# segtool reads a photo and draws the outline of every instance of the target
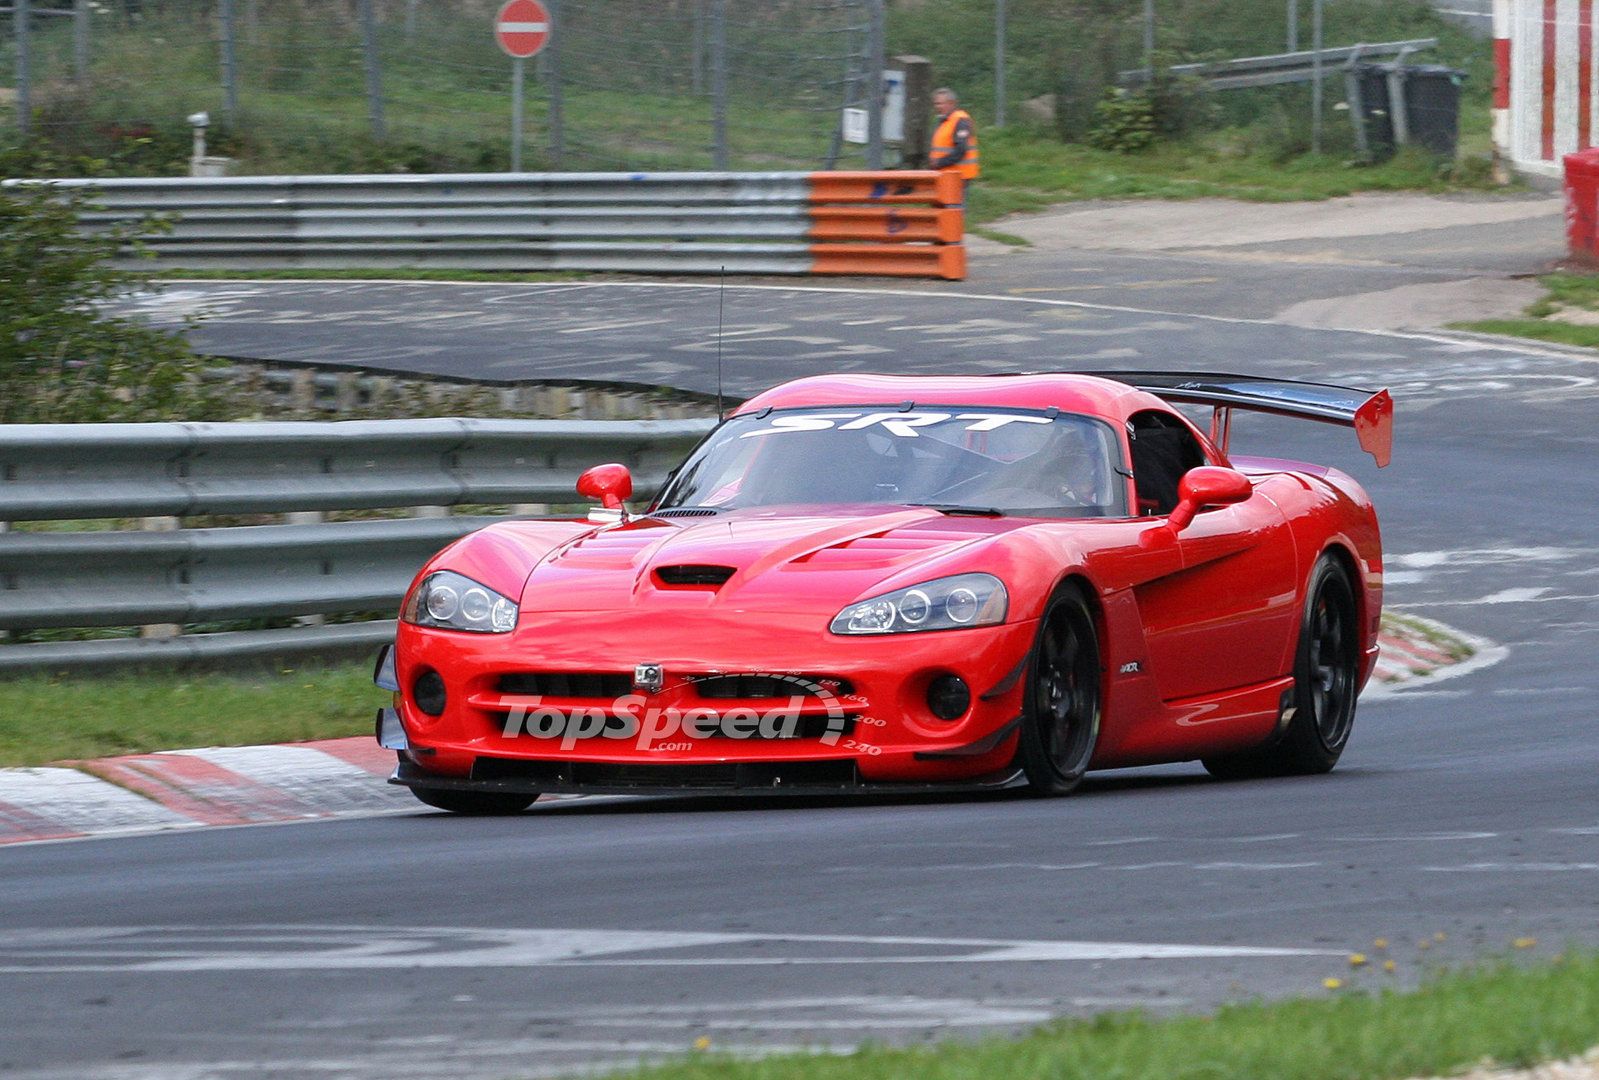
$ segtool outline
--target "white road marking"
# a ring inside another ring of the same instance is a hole
[[[58,931],[11,931],[0,949],[0,973],[39,974],[74,972],[159,972],[163,973],[451,968],[527,968],[552,966],[705,967],[1053,962],[1286,957],[1337,955],[1335,951],[1292,948],[1139,943],[915,937],[573,929],[517,929],[269,926],[214,929],[192,927],[90,928],[75,943]],[[819,946],[842,946],[837,955],[822,954]]]
[[[1516,872],[1549,873],[1599,871],[1599,863],[1538,862],[1534,863],[1481,862],[1450,866],[1442,865],[1420,867],[1421,870],[1431,872]]]

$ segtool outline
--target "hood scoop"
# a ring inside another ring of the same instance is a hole
[[[702,564],[678,564],[656,567],[655,574],[658,580],[668,586],[708,587],[713,588],[719,587],[732,577],[737,568],[731,566]]]

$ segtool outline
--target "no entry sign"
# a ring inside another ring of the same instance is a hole
[[[497,42],[503,51],[513,58],[524,59],[537,54],[547,43],[551,34],[552,21],[546,7],[537,0],[509,0],[499,10],[494,25]]]

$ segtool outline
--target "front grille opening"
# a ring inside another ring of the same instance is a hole
[[[655,574],[659,581],[670,586],[708,586],[715,587],[724,584],[736,571],[735,567],[716,565],[692,564],[681,564],[657,567]]]
[[[806,698],[835,697],[854,694],[853,686],[848,680],[832,676],[800,674],[730,674],[697,677],[694,681],[700,698],[715,700],[788,698],[798,696]]]
[[[503,674],[498,681],[498,692],[506,694],[613,700],[631,693],[633,688],[633,675],[629,673],[520,672]]]
[[[693,734],[683,732],[681,738],[725,739],[743,742],[766,742],[792,740],[816,740],[830,734],[842,739],[853,736],[858,726],[859,715],[837,717],[806,715],[789,718],[738,720],[729,727],[722,718],[697,720]],[[543,728],[550,734],[534,734],[527,719],[512,713],[499,712],[488,714],[497,731],[512,733],[518,740],[529,739],[535,742],[560,742],[570,736],[581,742],[596,740],[625,743],[637,737],[638,725],[618,716],[606,716],[600,724],[589,721],[579,725],[574,721],[556,721],[552,728]]]

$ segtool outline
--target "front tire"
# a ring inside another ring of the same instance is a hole
[[[1033,793],[1051,796],[1066,795],[1078,786],[1094,753],[1100,729],[1102,674],[1097,634],[1093,614],[1081,589],[1073,583],[1059,588],[1041,620],[1029,665],[1016,761]]]
[[[1330,772],[1339,760],[1352,729],[1359,686],[1360,646],[1358,611],[1349,574],[1338,559],[1325,555],[1317,564],[1309,579],[1294,669],[1294,714],[1283,734],[1273,743],[1244,753],[1202,761],[1211,775],[1224,779],[1320,774]]]
[[[464,791],[434,788],[411,788],[412,794],[425,805],[458,814],[472,816],[505,816],[519,813],[536,801],[537,795],[488,792]]]

